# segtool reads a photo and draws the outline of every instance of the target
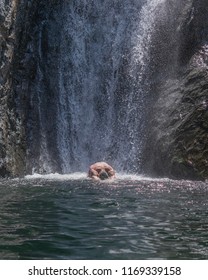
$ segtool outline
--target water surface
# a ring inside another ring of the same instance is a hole
[[[208,259],[208,207],[207,197],[208,193],[207,184],[203,182],[175,181],[165,179],[157,180],[128,175],[119,175],[115,181],[95,182],[85,178],[85,174],[57,175],[43,176],[29,176],[24,179],[2,180],[0,186],[0,259]]]

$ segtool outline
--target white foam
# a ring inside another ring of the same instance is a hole
[[[170,181],[170,179],[168,178],[159,178],[147,177],[141,174],[133,174],[121,173],[117,173],[116,177],[118,180],[122,180],[139,181]]]
[[[27,175],[26,174],[25,179],[30,180],[38,179],[51,180],[58,180],[62,181],[69,180],[83,180],[88,179],[87,177],[87,173],[83,172],[74,172],[76,173],[64,174],[55,173],[45,174],[41,174],[35,173],[32,175]],[[143,175],[135,174],[121,173],[117,173],[116,176],[115,181],[167,181],[171,180],[167,178],[156,178],[146,177]]]
[[[87,178],[87,174],[83,172],[74,172],[76,173],[64,174],[55,173],[45,174],[41,174],[35,173],[31,175],[27,175],[26,174],[25,179],[31,180],[36,179],[55,180],[80,180],[85,179]]]

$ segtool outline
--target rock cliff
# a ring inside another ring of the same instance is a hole
[[[144,170],[148,173],[155,176],[188,179],[197,179],[202,180],[208,178],[208,92],[208,35],[207,31],[208,19],[208,6],[206,1],[201,0],[199,1],[188,1],[182,10],[181,21],[177,29],[179,40],[177,62],[177,66],[174,73],[161,83],[157,90],[158,98],[154,106],[154,110],[149,125],[149,140],[147,142],[144,160]]]
[[[57,130],[52,120],[56,111],[54,108],[55,101],[56,83],[53,73],[57,68],[57,60],[59,44],[59,25],[56,20],[56,16],[59,12],[61,5],[61,1],[37,1],[29,0],[25,1],[11,0],[0,2],[0,104],[0,112],[1,116],[0,125],[0,175],[5,176],[19,176],[32,172],[33,165],[37,162],[44,172],[44,159],[39,162],[40,150],[40,143],[39,139],[46,135],[40,135],[40,117],[47,130]],[[41,102],[48,105],[41,106],[49,109],[42,112],[39,110]],[[54,157],[54,146],[51,149],[51,156]],[[46,137],[45,141],[52,142]]]
[[[1,102],[0,111],[1,116],[0,123],[0,174],[3,176],[8,176],[12,174],[22,174],[24,171],[24,128],[21,123],[21,118],[17,114],[15,103],[13,81],[15,53],[18,44],[17,31],[17,19],[18,1],[1,1],[0,8],[0,104]]]

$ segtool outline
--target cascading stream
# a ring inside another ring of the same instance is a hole
[[[78,172],[85,172],[90,164],[97,161],[107,161],[119,172],[141,173],[142,167],[142,154],[146,138],[147,123],[152,103],[154,76],[161,61],[168,61],[167,42],[160,42],[159,36],[162,29],[163,37],[167,36],[174,38],[170,27],[174,19],[171,15],[175,13],[172,3],[165,0],[129,0],[125,1],[99,0],[95,2],[91,0],[77,1],[64,1],[59,3],[56,10],[52,8],[45,13],[40,13],[37,24],[39,33],[34,30],[34,40],[27,45],[27,54],[32,52],[31,73],[35,72],[35,81],[30,88],[30,95],[27,126],[28,157],[27,162],[28,173],[34,172],[43,173],[58,172],[63,173]],[[168,65],[173,65],[169,59]],[[26,58],[24,63],[28,64]]]
[[[64,22],[61,39],[61,48],[59,60],[59,98],[57,124],[58,129],[57,140],[62,166],[63,173],[79,170],[84,171],[91,162],[102,160],[110,161],[119,171],[139,171],[143,144],[145,137],[145,124],[149,86],[148,75],[148,69],[150,62],[149,52],[155,22],[159,16],[164,0],[149,0],[147,1],[127,1],[120,3],[116,1],[72,1],[63,7],[64,13],[63,18]]]

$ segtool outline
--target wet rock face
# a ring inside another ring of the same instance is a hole
[[[8,176],[15,173],[21,174],[24,169],[24,164],[22,158],[24,158],[23,153],[24,147],[23,149],[24,142],[22,138],[23,134],[22,128],[15,111],[14,95],[13,86],[13,78],[12,78],[15,47],[17,42],[16,29],[17,5],[17,1],[1,1],[0,6],[0,105],[0,113],[1,117],[0,122],[0,175],[4,176]]]
[[[21,36],[24,24],[26,25],[27,16],[23,22],[22,19],[22,12],[33,1],[14,1],[11,0],[7,1],[1,1],[0,6],[0,95],[0,112],[1,116],[0,123],[0,176],[15,176],[24,174],[25,168],[25,155],[26,157],[25,140],[24,111],[25,105],[18,109],[18,98],[20,101],[23,90],[19,87],[20,96],[17,96],[17,91],[15,75],[20,71],[22,71],[18,64],[18,58],[23,49],[19,47],[20,37]]]
[[[13,85],[15,93],[14,97],[16,103],[15,108],[22,121],[24,127],[25,155],[25,173],[40,172],[52,172],[49,170],[45,170],[44,163],[46,159],[42,157],[41,150],[48,148],[50,157],[48,160],[57,172],[59,171],[58,166],[58,156],[55,143],[56,139],[56,125],[55,121],[57,109],[57,100],[58,88],[57,71],[59,62],[61,21],[60,18],[61,1],[41,1],[25,1],[19,6],[18,21],[19,32],[18,35],[18,43],[14,63]],[[33,166],[37,166],[38,170],[33,170]],[[43,148],[41,145],[45,145]]]
[[[1,1],[0,6],[0,109],[0,176],[18,176],[32,172],[32,164],[39,161],[40,153],[40,146],[39,139],[46,136],[40,134],[40,118],[42,118],[42,122],[46,129],[53,133],[56,128],[52,120],[56,111],[56,97],[55,95],[57,82],[53,75],[57,68],[60,27],[57,20],[59,17],[59,10],[61,6],[61,1],[40,1],[30,0],[20,1],[11,0],[7,1]],[[51,156],[56,157],[52,139],[44,138],[51,146]],[[43,112],[39,111],[39,103],[43,104],[42,108],[48,108]],[[39,165],[43,166],[43,162],[40,161]],[[27,159],[33,157],[33,161]]]
[[[175,76],[170,76],[169,79],[162,83],[158,89],[159,97],[154,107],[154,112],[153,117],[150,123],[149,137],[150,143],[146,146],[145,159],[145,163],[146,171],[157,176],[168,176],[173,178],[192,179],[197,179],[202,180],[208,178],[208,94],[208,33],[206,27],[208,23],[208,6],[206,1],[190,1],[189,4],[183,12],[184,18],[179,27],[179,31],[180,41],[178,59],[178,66],[175,72]],[[147,156],[149,152],[152,156]]]

